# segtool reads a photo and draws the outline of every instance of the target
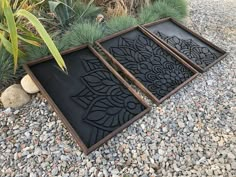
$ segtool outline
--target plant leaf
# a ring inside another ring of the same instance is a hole
[[[13,53],[12,52],[14,59],[14,72],[16,71],[18,58],[18,42],[17,33],[17,29],[14,17],[14,15],[10,6],[7,0],[3,0],[4,4],[4,9],[3,7],[5,18],[6,16],[6,21],[7,23],[10,36],[12,47],[12,51]]]
[[[49,1],[48,4],[49,2],[49,7],[51,12],[56,14],[56,16],[60,22],[62,26],[66,25],[67,21],[73,17],[75,12],[74,11],[70,6],[65,3],[64,3],[60,1],[54,2],[56,1]]]
[[[38,46],[41,46],[41,44],[36,41],[32,40],[26,38],[21,35],[18,35],[18,38],[23,41],[32,45],[40,47]]]
[[[13,55],[13,52],[12,45],[4,36],[4,34],[3,36],[0,32],[0,38],[3,45],[7,51]],[[22,51],[18,49],[19,56],[22,57],[25,55]]]
[[[29,12],[23,9],[20,9],[16,14],[16,15],[21,16],[23,16],[29,20],[30,22],[35,28],[45,43],[58,64],[62,70],[66,71],[66,66],[64,61],[62,57],[59,52],[54,43],[45,29],[38,19],[32,14]]]
[[[41,39],[36,37],[36,36],[21,35],[17,35],[20,40],[21,38],[21,40],[26,42],[27,43],[31,44],[32,45],[39,46],[42,44],[38,43],[42,41]],[[1,24],[0,25],[0,30],[2,30],[8,33],[9,33],[9,30],[6,28]]]

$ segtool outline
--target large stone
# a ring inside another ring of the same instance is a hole
[[[1,97],[1,101],[3,104],[4,108],[12,107],[13,108],[21,107],[22,106],[30,101],[30,97],[22,88],[19,84],[15,84],[9,87],[2,93]]]
[[[21,80],[21,85],[22,87],[27,93],[32,94],[39,92],[39,89],[38,88],[33,81],[29,75],[28,74],[24,76]]]

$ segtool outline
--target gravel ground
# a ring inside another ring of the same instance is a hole
[[[152,111],[97,150],[89,155],[85,156],[47,103],[40,94],[33,96],[32,101],[19,110],[13,109],[0,110],[0,176],[16,176],[20,177],[27,176],[33,177],[42,176],[61,176],[65,177],[74,176],[136,176],[192,176],[236,176],[236,19],[235,15],[236,5],[236,0],[190,0],[190,15],[185,24],[230,53],[226,58],[207,72],[201,75],[191,83],[158,107],[149,100],[145,98],[152,107]]]

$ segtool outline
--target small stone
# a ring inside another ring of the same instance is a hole
[[[38,146],[36,149],[35,147],[34,155],[41,155],[42,152],[40,148]]]
[[[91,161],[87,162],[87,167],[90,168],[92,167],[92,163],[90,162]]]
[[[26,132],[24,133],[27,139],[29,139],[31,135],[29,132]]]
[[[99,172],[97,176],[98,177],[103,177],[103,173],[101,172]]]
[[[222,137],[221,139],[218,143],[218,144],[221,148],[224,144],[224,139]]]
[[[214,136],[212,137],[213,141],[218,142],[220,138],[218,136]]]
[[[30,177],[36,177],[38,176],[34,173],[30,173]]]
[[[108,177],[109,176],[108,172],[104,167],[103,169],[103,173],[105,177]]]
[[[91,174],[95,172],[96,171],[96,167],[91,167],[89,170],[90,175]]]
[[[19,110],[15,110],[13,114],[16,115],[20,112]]]
[[[3,104],[4,108],[12,107],[13,108],[17,108],[22,106],[30,101],[30,96],[23,90],[19,84],[15,84],[9,87],[2,93],[1,97],[1,101]]]
[[[174,170],[177,172],[181,171],[181,169],[177,167],[177,164],[175,162],[173,165]]]
[[[236,115],[236,107],[231,107],[230,111],[231,111],[232,114]]]
[[[113,169],[111,172],[112,175],[117,175],[119,172],[119,170],[117,169]]]
[[[38,88],[33,81],[29,75],[28,74],[24,76],[21,80],[21,85],[22,87],[27,93],[32,94],[39,92],[39,89]]]
[[[40,164],[42,165],[41,166],[43,169],[47,167],[48,165],[49,167],[49,163],[48,162],[44,162]]]
[[[62,161],[66,161],[70,158],[69,157],[65,155],[61,155],[61,159]]]
[[[179,127],[182,128],[186,127],[185,126],[185,123],[179,120],[177,122]]]
[[[214,80],[209,80],[208,79],[207,84],[211,86],[212,84],[213,86]]]
[[[147,155],[146,154],[142,154],[141,157],[142,160],[145,161],[147,160]]]
[[[202,157],[198,162],[200,163],[198,164],[204,163],[206,161],[206,157]]]
[[[160,155],[164,155],[165,151],[161,149],[159,149],[158,152]]]
[[[231,152],[230,152],[226,155],[231,159],[235,159],[235,155]]]
[[[52,174],[54,176],[56,176],[58,173],[58,168],[56,166],[54,169],[53,167]]]
[[[168,129],[165,125],[162,129],[163,132],[166,133],[168,132]]]
[[[99,24],[100,23],[104,20],[104,15],[102,14],[98,14],[96,18],[96,20]]]
[[[226,164],[226,168],[228,172],[229,171],[231,170],[231,165],[230,164]]]
[[[4,110],[4,114],[9,115],[13,112],[12,111],[10,107]]]
[[[236,161],[234,161],[233,163],[232,161],[231,168],[235,170],[236,170]]]

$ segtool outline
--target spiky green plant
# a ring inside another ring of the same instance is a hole
[[[101,7],[96,6],[95,4],[91,3],[92,1],[88,4],[83,3],[79,1],[77,1],[77,4],[76,2],[73,8],[77,16],[75,21],[80,21],[86,19],[95,19],[96,16],[100,13],[101,13]]]
[[[141,11],[139,15],[139,23],[142,24],[150,22],[163,18],[167,17],[171,17],[177,20],[181,20],[186,16],[187,12],[187,6],[185,0],[156,0],[152,5],[144,7]]]
[[[81,21],[81,19],[85,19],[89,18],[90,19],[96,17],[99,12],[100,14],[101,8],[94,5],[93,2],[95,0],[91,0],[86,4],[84,3],[79,0],[60,0],[54,1],[56,0],[50,0],[49,2],[48,0],[50,10],[60,22],[61,27],[65,28],[69,26],[69,24],[75,20],[76,21]]]
[[[126,29],[133,26],[136,26],[138,23],[136,18],[129,16],[117,16],[119,17],[114,17],[107,22],[106,25],[106,34],[112,34],[116,32],[120,31],[124,29]]]
[[[166,3],[166,4],[175,9],[179,12],[181,18],[184,18],[187,14],[187,4],[186,0],[155,0],[153,1],[158,1]]]
[[[24,72],[22,68],[19,68],[14,75],[14,72],[13,74],[14,65],[13,60],[13,56],[7,52],[4,48],[0,48],[0,90],[4,87],[11,84],[17,79],[21,77]]]
[[[20,65],[21,65],[27,62],[28,61],[34,60],[45,56],[50,55],[50,51],[48,49],[46,45],[41,45],[40,47],[36,47],[31,45],[27,45],[26,47],[25,45],[25,53],[27,53],[27,55],[23,58],[19,61],[21,61]],[[58,50],[60,51],[59,48]]]
[[[100,24],[88,22],[77,22],[79,23],[74,24],[66,35],[62,37],[63,38],[59,40],[59,48],[64,49],[74,47],[83,44],[91,44],[96,40],[103,37],[104,35],[102,26]]]
[[[51,38],[39,20],[30,12],[37,4],[28,4],[28,0],[20,1],[16,1],[12,4],[7,0],[0,0],[0,48],[4,47],[7,51],[13,55],[14,67],[14,72],[16,72],[18,61],[19,56],[23,56],[24,54],[20,46],[20,41],[37,46],[41,46],[40,45],[39,41],[43,41],[47,46],[54,57],[57,63],[61,69],[66,70],[66,67],[63,59],[60,54]],[[21,19],[27,19],[30,23],[35,29],[41,38],[41,40],[30,31],[32,30],[27,28],[26,21]]]

